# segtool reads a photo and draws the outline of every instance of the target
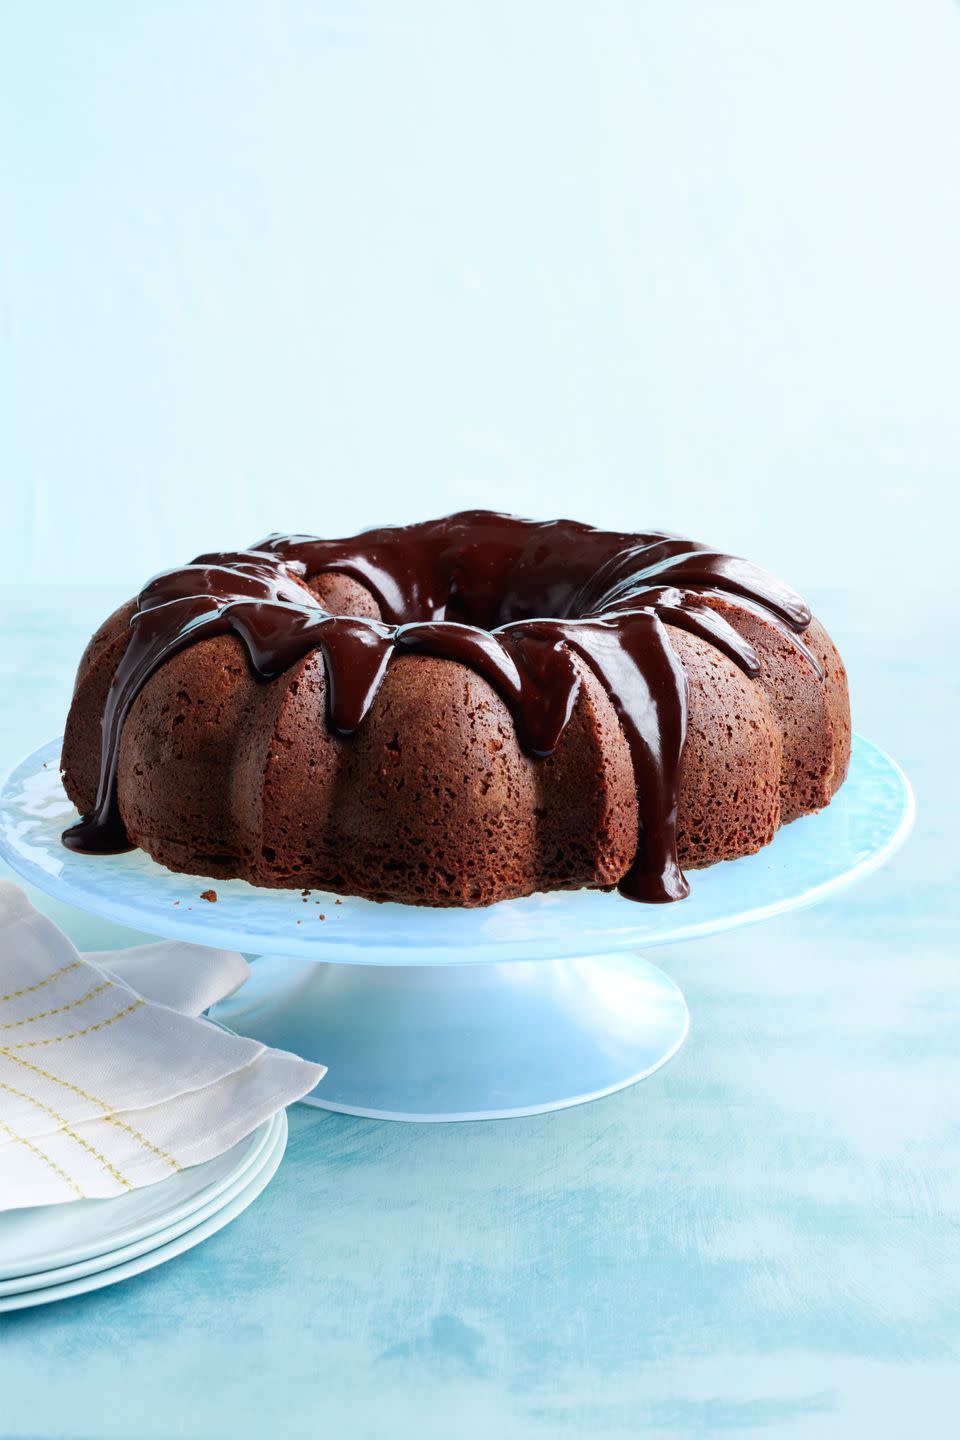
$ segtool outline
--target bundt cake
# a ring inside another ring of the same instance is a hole
[[[171,870],[274,887],[309,888],[415,904],[477,906],[546,889],[613,886],[635,901],[673,901],[688,893],[683,870],[745,855],[770,842],[780,825],[827,804],[845,778],[851,745],[846,675],[834,645],[798,595],[763,570],[692,541],[662,533],[614,534],[569,521],[538,523],[481,510],[426,523],[376,529],[342,540],[273,536],[248,551],[211,554],[158,576],[96,631],[80,663],[61,756],[64,786],[84,818],[63,835],[70,849],[104,853],[138,846]]]

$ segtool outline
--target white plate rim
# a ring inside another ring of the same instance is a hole
[[[255,1157],[242,1167],[233,1181],[203,1205],[157,1230],[109,1251],[105,1251],[79,1262],[42,1270],[0,1282],[0,1298],[26,1293],[69,1282],[124,1263],[168,1243],[203,1222],[229,1204],[253,1182],[261,1169],[269,1165],[282,1131],[282,1124],[278,1117],[283,1112],[279,1112],[257,1129],[266,1129],[264,1143],[258,1146]]]
[[[200,1189],[151,1221],[131,1223],[111,1236],[78,1243],[49,1251],[40,1263],[24,1269],[21,1263],[0,1265],[0,1295],[5,1282],[31,1278],[53,1270],[91,1261],[147,1239],[193,1215],[213,1201],[225,1190],[232,1187],[257,1163],[263,1159],[265,1151],[274,1138],[271,1129],[275,1117],[270,1117],[225,1152],[206,1164],[223,1159],[233,1150],[246,1146],[247,1150],[236,1168],[221,1174],[205,1189]],[[69,1201],[66,1206],[44,1207],[56,1210],[58,1217],[68,1220]],[[179,1179],[180,1175],[156,1182],[160,1187]],[[109,1198],[102,1203],[109,1205],[117,1202]],[[0,1228],[4,1217],[0,1213]],[[198,1167],[189,1167],[185,1173]],[[143,1187],[153,1191],[156,1187]]]
[[[188,1230],[177,1238],[125,1263],[108,1268],[67,1283],[0,1298],[0,1313],[11,1312],[73,1298],[92,1291],[116,1284],[164,1264],[195,1247],[237,1218],[263,1191],[276,1173],[286,1148],[287,1130],[285,1111],[281,1133],[269,1158],[251,1181],[231,1203],[222,1207],[205,1221]]]

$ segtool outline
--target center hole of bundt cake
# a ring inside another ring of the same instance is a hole
[[[417,602],[383,604],[384,596],[375,603],[369,592],[345,577],[314,577],[308,586],[318,604],[332,614],[346,618],[369,619],[382,618],[398,626],[440,622],[451,622],[490,632],[510,623],[546,618],[559,619],[579,618],[574,604],[577,593],[571,585],[526,588],[523,592],[512,590],[496,593],[476,585],[465,588],[452,579],[447,595],[417,596]]]
[[[335,615],[359,618],[377,618],[398,626],[447,621],[491,632],[507,624],[545,618],[577,619],[584,608],[583,599],[596,565],[590,553],[568,553],[545,547],[536,549],[478,545],[440,553],[407,552],[402,545],[381,545],[371,554],[338,555],[305,582],[321,605]]]
[[[477,582],[476,577],[469,586],[456,576],[452,576],[446,601],[440,614],[410,616],[415,621],[438,618],[491,632],[507,624],[545,618],[562,619],[577,618],[576,601],[580,587],[566,580],[550,582],[550,577],[528,573],[508,579],[500,588]]]

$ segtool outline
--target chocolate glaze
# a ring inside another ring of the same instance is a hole
[[[812,616],[799,596],[760,568],[677,536],[604,532],[572,521],[535,522],[476,510],[423,524],[375,529],[341,541],[276,535],[247,551],[210,554],[153,578],[139,595],[130,638],[104,705],[100,779],[95,810],[63,834],[65,846],[103,854],[129,848],[116,797],[122,725],[145,683],[172,654],[205,638],[232,632],[242,640],[255,676],[268,682],[314,650],[322,652],[327,682],[328,724],[342,738],[354,733],[371,707],[388,665],[396,654],[417,653],[458,661],[485,678],[510,709],[521,746],[536,757],[551,754],[573,710],[580,683],[574,654],[593,671],[611,698],[629,744],[637,785],[640,821],[636,860],[618,888],[630,898],[652,902],[680,899],[688,892],[675,852],[678,779],[686,728],[686,683],[663,625],[682,628],[718,648],[750,675],[759,665],[752,648],[708,602],[716,598],[759,613],[790,637],[812,665],[817,663],[798,637]],[[382,621],[332,615],[305,586],[315,575],[343,573],[362,583],[378,602]]]

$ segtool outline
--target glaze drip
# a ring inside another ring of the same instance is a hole
[[[760,667],[751,646],[708,602],[716,599],[758,612],[780,629],[816,667],[799,635],[812,618],[802,599],[759,567],[685,539],[657,533],[634,535],[600,531],[573,521],[532,522],[481,510],[405,527],[384,527],[345,540],[273,535],[250,550],[212,554],[153,578],[138,596],[130,639],[110,686],[104,712],[99,784],[95,809],[62,836],[70,849],[107,854],[129,848],[117,800],[120,741],[129,709],[149,679],[173,654],[206,638],[233,632],[242,641],[255,676],[268,682],[314,651],[321,651],[326,675],[328,724],[338,736],[349,737],[363,723],[394,655],[414,652],[457,661],[486,679],[511,712],[521,747],[539,758],[552,753],[575,707],[581,677],[574,656],[594,673],[611,699],[628,742],[636,778],[640,821],[635,863],[617,887],[630,898],[654,903],[678,899],[689,893],[677,859],[676,831],[679,770],[686,730],[686,682],[664,626],[680,628],[711,644],[752,676]],[[330,614],[306,587],[316,576],[342,573],[363,584],[379,604],[381,621]]]

